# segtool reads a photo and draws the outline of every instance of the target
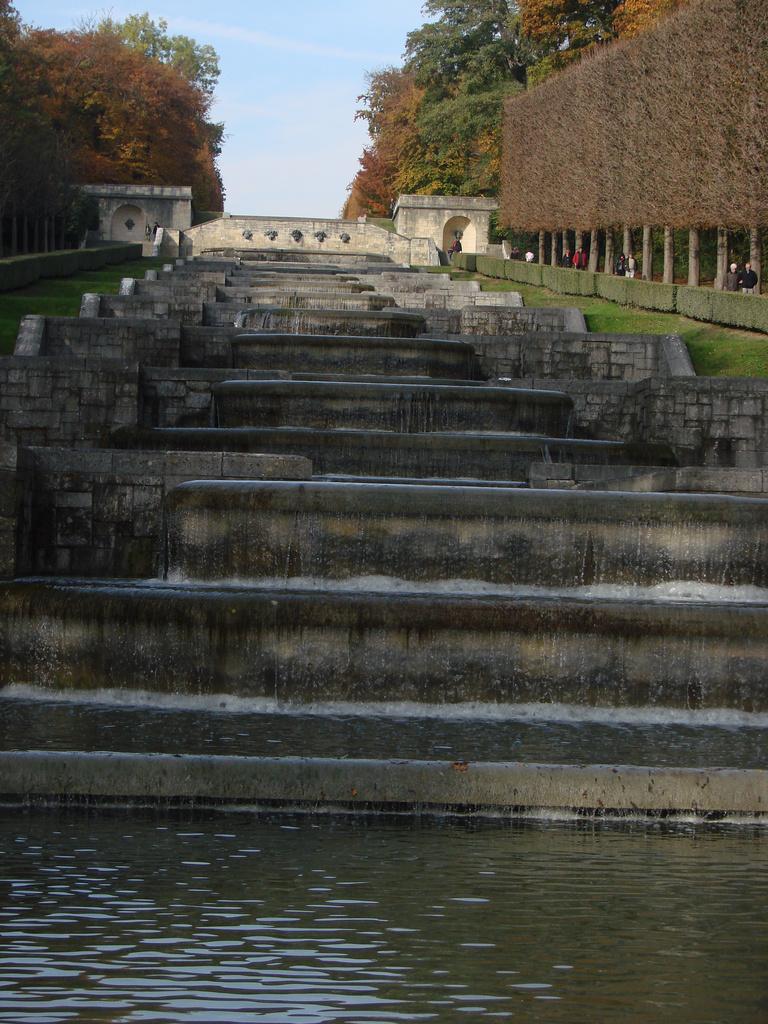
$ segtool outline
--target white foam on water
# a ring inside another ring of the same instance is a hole
[[[179,570],[171,570],[165,583],[203,589],[225,589],[276,590],[296,592],[334,591],[340,592],[518,598],[557,598],[594,600],[732,604],[768,604],[768,589],[751,585],[730,586],[696,581],[674,580],[647,586],[624,584],[605,584],[569,587],[556,587],[505,585],[474,579],[454,579],[418,581],[383,575],[368,575],[337,579],[296,576],[286,578],[268,577],[256,579],[233,577],[217,581],[191,580]],[[159,581],[150,581],[147,585],[164,585]]]
[[[30,684],[12,683],[4,687],[0,699],[176,710],[192,710],[204,712],[238,714],[280,714],[298,716],[338,716],[342,717],[436,719],[455,721],[519,722],[524,723],[553,722],[579,724],[679,725],[733,728],[768,728],[768,712],[749,712],[726,708],[694,709],[659,707],[633,707],[585,706],[561,703],[522,703],[514,704],[475,702],[444,704],[424,704],[412,702],[320,702],[309,704],[288,704],[264,697],[240,697],[225,693],[204,695],[158,693],[149,691],[101,688],[92,690],[54,690]]]

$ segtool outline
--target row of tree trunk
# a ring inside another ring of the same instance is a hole
[[[573,231],[573,247],[569,245],[570,232],[566,230],[551,232],[549,258],[552,266],[559,266],[561,253],[568,247],[572,252],[585,246],[587,233],[589,237],[589,258],[588,269],[596,272],[599,268],[601,251],[600,242],[600,232],[594,228],[591,232]],[[717,260],[714,287],[718,290],[724,290],[726,276],[731,259],[729,255],[729,229],[722,227],[717,229]],[[689,229],[687,285],[700,286],[700,229]],[[645,224],[642,228],[641,269],[640,278],[653,281],[653,228]],[[662,283],[674,283],[674,230],[670,227],[663,227],[664,238]],[[759,280],[755,292],[760,294],[761,278],[761,237],[759,228],[753,226],[750,230],[750,263]],[[605,238],[603,250],[603,272],[613,274],[618,255],[613,229],[607,229],[604,233]],[[620,251],[626,256],[635,253],[633,231],[630,226],[624,226],[622,232],[622,247]],[[540,264],[547,263],[547,232],[540,230],[538,243]]]
[[[45,253],[65,248],[65,216],[49,216],[37,218],[30,218],[24,215],[0,218],[0,257],[10,257],[23,254]]]

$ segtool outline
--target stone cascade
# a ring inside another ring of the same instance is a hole
[[[415,273],[367,256],[270,250],[263,253],[211,253],[160,272],[120,299],[189,303],[197,279],[204,292],[198,321],[184,323],[164,365],[143,358],[138,369],[136,421],[99,435],[105,465],[87,507],[114,508],[112,544],[152,501],[155,578],[26,575],[0,586],[0,685],[36,685],[54,693],[118,689],[150,701],[163,696],[259,702],[259,711],[351,708],[371,729],[392,704],[437,716],[479,707],[513,721],[535,714],[567,715],[575,729],[613,713],[629,735],[642,716],[670,714],[690,724],[692,746],[717,715],[731,715],[759,730],[768,711],[768,502],[759,498],[530,487],[537,466],[552,483],[561,464],[611,472],[676,469],[677,453],[668,444],[581,436],[579,413],[562,379],[547,387],[547,358],[537,356],[535,387],[487,373],[497,352],[546,351],[583,343],[554,318],[529,310],[516,322],[514,302],[485,320],[475,281],[453,288],[446,276]],[[30,502],[27,517],[41,537],[52,520],[60,530],[37,573],[50,572],[68,528],[61,488],[85,487],[75,459],[54,482],[48,460],[29,456],[30,476],[50,504]],[[666,810],[730,811],[699,773]],[[600,362],[572,359],[581,378],[633,358],[630,345],[600,335]],[[539,797],[501,784],[473,800],[473,806],[541,807]],[[581,806],[597,813],[605,806],[596,776],[584,789]],[[476,323],[478,330],[437,336],[441,313],[450,309],[452,326]],[[607,805],[626,813],[646,810],[634,792]],[[166,474],[154,481],[151,499],[141,493],[141,469]],[[121,505],[132,458],[137,469],[129,509]],[[89,520],[82,502],[82,536],[95,538],[103,526]],[[768,795],[768,784],[759,772],[750,809]],[[651,352],[643,340],[642,366],[670,366]],[[419,807],[419,792],[399,793],[399,806]],[[326,761],[310,756],[307,769],[324,775]],[[684,749],[666,767],[686,771]],[[563,769],[554,748],[546,774]],[[368,792],[368,807],[393,805]],[[107,468],[120,465],[123,474],[117,482]],[[236,788],[223,800],[245,798]]]

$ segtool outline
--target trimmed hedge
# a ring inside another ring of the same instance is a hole
[[[714,293],[712,290],[686,286],[679,286],[677,292],[677,313],[694,319],[712,321],[712,305],[711,298]]]
[[[677,308],[676,304],[677,298],[677,285],[656,283],[636,278],[625,278],[627,289],[627,305],[664,312],[675,312]]]
[[[621,305],[678,314],[695,319],[768,334],[768,297],[752,296],[709,289],[658,283],[586,271],[579,271],[517,260],[509,260],[463,253],[454,257],[454,265],[461,269],[479,272],[487,276],[547,288],[556,293],[589,296],[595,295]]]
[[[536,263],[529,263],[518,260],[506,260],[504,268],[506,279],[540,287],[542,286],[542,269],[540,265]]]
[[[475,254],[471,253],[462,253],[454,255],[450,260],[453,266],[459,269],[471,272],[476,272],[477,268],[476,263],[477,258]]]
[[[601,274],[596,282],[596,291],[597,295],[609,301],[615,302],[624,305],[628,305],[628,298],[627,294],[629,281],[626,277],[623,277]]]
[[[0,292],[13,290],[33,283],[41,278],[67,277],[80,271],[87,271],[140,258],[142,254],[142,245],[138,243],[128,243],[81,250],[64,250],[43,254],[24,255],[0,260]]]

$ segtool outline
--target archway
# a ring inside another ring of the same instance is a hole
[[[447,252],[458,234],[464,252],[476,252],[476,229],[473,223],[465,216],[454,216],[447,221],[443,229],[443,250]]]
[[[147,223],[147,216],[141,208],[133,204],[124,204],[117,208],[112,217],[110,237],[112,241],[145,242],[145,231]]]

